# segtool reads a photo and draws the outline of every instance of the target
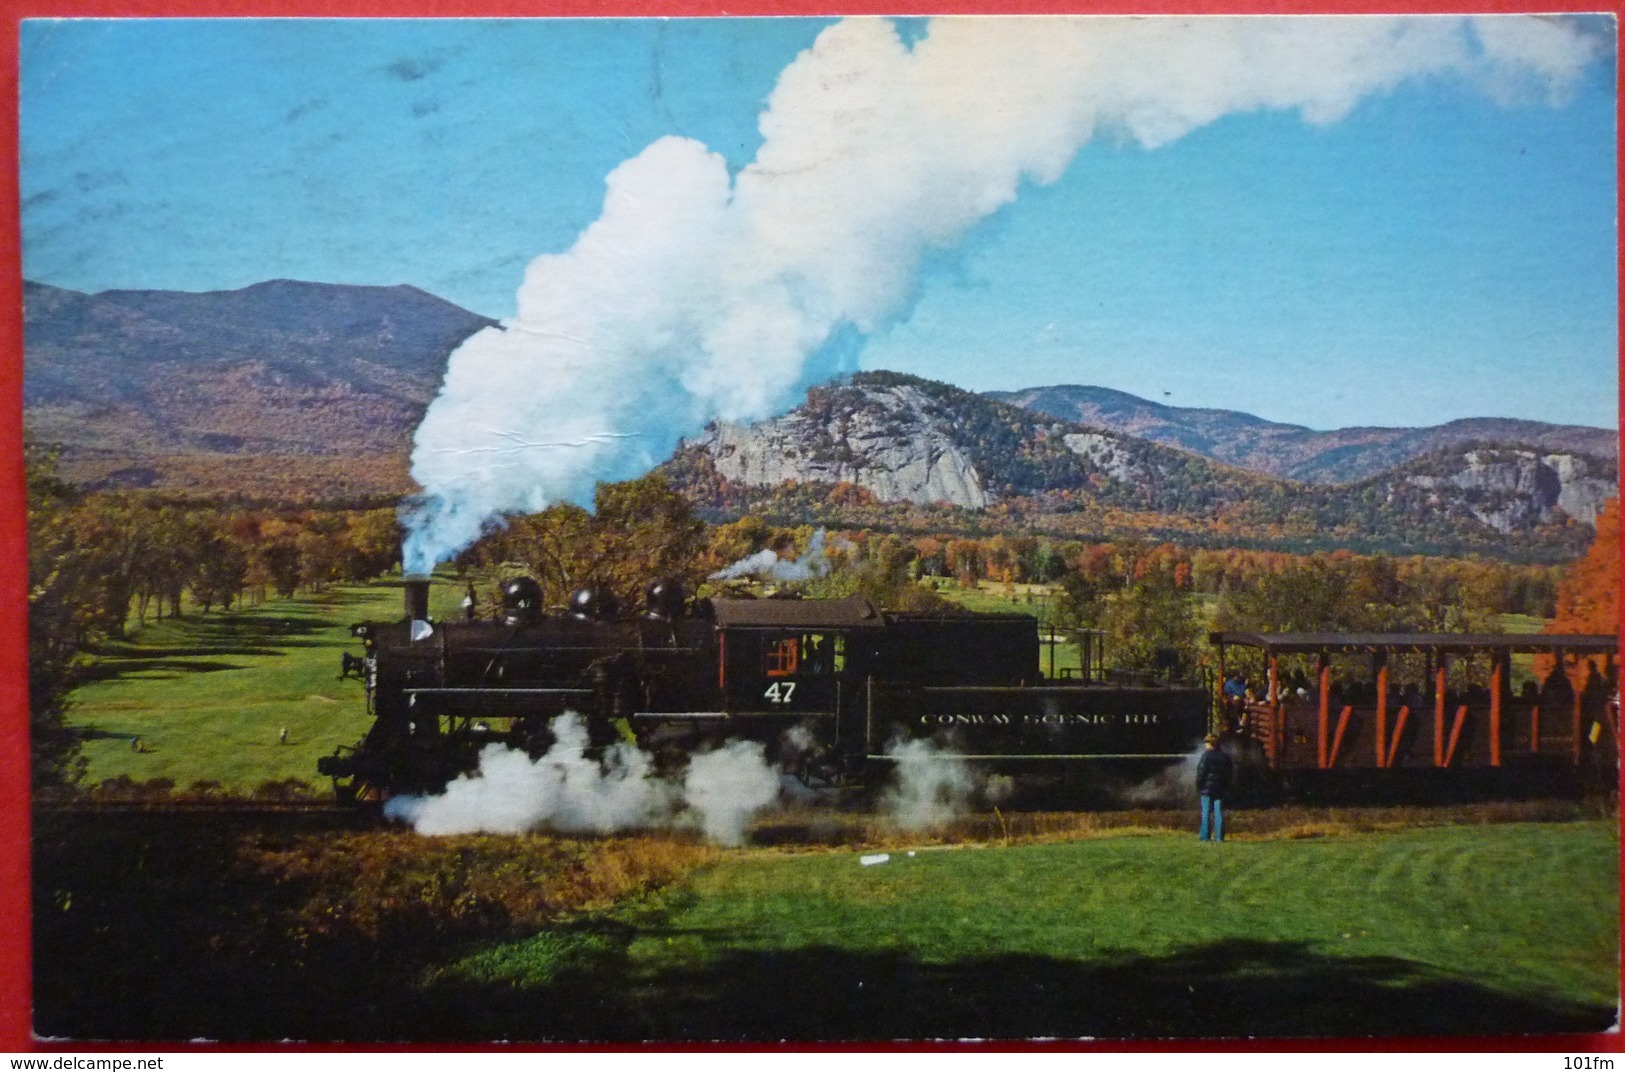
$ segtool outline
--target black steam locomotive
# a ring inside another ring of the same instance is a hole
[[[650,584],[642,613],[621,614],[608,593],[590,588],[576,592],[565,612],[544,613],[537,583],[522,577],[504,584],[501,611],[491,618],[435,622],[428,614],[428,581],[407,581],[405,617],[394,622],[358,624],[352,630],[366,648],[359,662],[374,722],[358,745],[320,760],[319,771],[333,778],[342,797],[367,799],[439,791],[451,778],[476,768],[480,751],[493,742],[539,755],[553,743],[549,723],[565,711],[582,716],[594,748],[630,741],[669,763],[733,737],[761,741],[773,759],[809,782],[848,783],[885,767],[895,744],[925,737],[969,760],[1031,768],[1069,764],[1090,771],[1127,762],[1153,769],[1188,755],[1210,726],[1210,690],[1196,685],[1133,685],[1047,680],[1041,673],[1037,620],[1026,615],[929,615],[883,612],[865,599],[690,599],[670,582]]]

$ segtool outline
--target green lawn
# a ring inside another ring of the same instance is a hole
[[[1188,835],[1125,836],[1059,844],[926,850],[865,868],[856,853],[744,854],[706,870],[654,908],[623,914],[616,925],[553,932],[479,952],[437,976],[449,997],[506,993],[532,1008],[562,1000],[575,1017],[589,1004],[593,1034],[671,1038],[807,1038],[1430,1034],[1597,1030],[1612,1022],[1618,989],[1618,840],[1612,822],[1441,827],[1368,835],[1201,844]]]
[[[399,619],[403,600],[398,580],[330,588],[321,594],[274,600],[228,613],[195,611],[132,631],[128,640],[103,645],[90,673],[93,679],[74,691],[67,721],[86,735],[87,785],[123,775],[138,780],[168,778],[183,788],[200,781],[216,781],[229,788],[250,789],[267,780],[295,778],[318,782],[315,761],[338,745],[352,745],[367,728],[362,685],[356,678],[338,680],[342,652],[362,650],[347,630],[355,621]],[[432,588],[432,613],[443,618],[458,613],[461,590],[448,581]],[[289,729],[288,744],[278,742],[282,727]],[[132,737],[139,737],[144,751],[133,750]]]

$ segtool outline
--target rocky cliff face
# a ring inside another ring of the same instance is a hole
[[[730,480],[752,486],[773,486],[787,481],[836,483],[849,482],[867,489],[880,500],[947,504],[981,509],[993,500],[964,450],[955,441],[944,407],[913,386],[845,388],[842,405],[838,410],[800,408],[782,417],[746,426],[730,424],[715,425],[696,445],[709,454],[719,474]]]
[[[1604,502],[1618,494],[1617,474],[1596,459],[1567,453],[1541,454],[1531,449],[1473,449],[1451,459],[1451,464],[1434,466],[1435,472],[1406,475],[1403,482],[1431,493],[1431,499],[1440,505],[1457,504],[1481,522],[1504,534],[1551,520],[1557,508],[1583,523],[1592,524]]]
[[[1097,432],[1063,434],[1062,440],[1067,448],[1113,480],[1123,483],[1138,484],[1145,482],[1151,475],[1144,466],[1138,463],[1124,447],[1119,437]]]

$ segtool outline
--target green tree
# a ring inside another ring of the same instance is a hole
[[[293,541],[298,557],[297,575],[298,585],[319,594],[327,584],[339,578],[343,551],[341,539],[338,534],[327,530],[325,526],[313,526],[298,531]]]
[[[1285,632],[1353,631],[1367,627],[1365,608],[1350,599],[1347,578],[1327,563],[1315,561],[1304,561],[1257,577],[1250,583],[1225,592],[1220,602],[1216,623],[1221,630]]]
[[[262,584],[268,584],[280,597],[289,598],[296,592],[301,582],[301,557],[298,542],[300,531],[299,526],[273,517],[260,526],[260,539],[253,552],[251,564],[251,575]]]
[[[1061,579],[1052,597],[1050,626],[1053,631],[1066,636],[1074,643],[1081,643],[1079,638],[1084,631],[1103,629],[1106,597],[1111,591],[1110,585],[1102,580],[1090,577],[1080,572],[1068,572]]]
[[[246,583],[249,561],[246,549],[233,540],[227,519],[219,514],[209,513],[196,518],[200,530],[198,547],[199,559],[192,575],[191,590],[193,598],[207,614],[217,602],[224,609],[229,609],[242,592]]]
[[[953,613],[958,608],[931,589],[919,585],[913,578],[914,548],[896,536],[887,535],[868,540],[864,553],[832,556],[833,568],[823,576],[795,584],[793,588],[807,598],[833,599],[859,595],[887,611]]]
[[[607,585],[625,601],[641,595],[642,589],[653,579],[681,580],[691,591],[703,577],[701,558],[706,527],[694,516],[692,506],[661,476],[650,474],[635,480],[598,486],[595,496],[595,512],[589,527],[593,535],[593,580]]]
[[[625,605],[633,606],[647,584],[656,578],[678,580],[692,589],[706,574],[704,525],[693,514],[691,505],[657,474],[631,481],[598,486],[594,514],[572,504],[556,504],[538,513],[509,519],[503,528],[482,538],[458,559],[495,581],[523,572],[533,577],[542,588],[544,605],[562,605],[574,590],[591,585],[607,586]]]
[[[55,477],[55,454],[31,454],[25,461],[29,534],[29,674],[32,783],[36,790],[76,782],[85,768],[78,735],[66,726],[69,693],[80,675],[80,651],[105,611],[97,553],[81,544],[81,510],[74,491]]]
[[[340,545],[339,573],[343,580],[354,583],[382,575],[399,562],[402,537],[395,510],[386,508],[359,512],[348,519]]]
[[[1134,670],[1161,670],[1177,677],[1194,669],[1200,656],[1202,634],[1194,602],[1188,590],[1175,583],[1172,569],[1150,571],[1136,582],[1104,598],[1103,623],[1107,635],[1109,660],[1120,668]]]

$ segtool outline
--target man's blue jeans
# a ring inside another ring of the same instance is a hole
[[[1201,794],[1201,817],[1199,835],[1201,841],[1211,840],[1224,841],[1224,830],[1222,798]]]

